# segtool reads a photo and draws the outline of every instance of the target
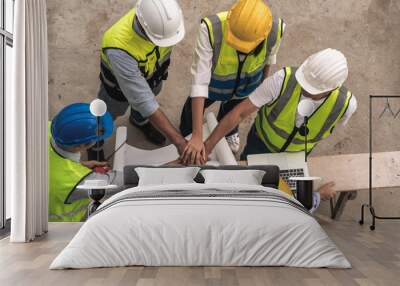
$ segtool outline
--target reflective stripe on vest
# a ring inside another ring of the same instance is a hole
[[[58,221],[71,221],[73,217],[77,217],[78,216],[81,218],[73,220],[76,221],[83,221],[86,216],[88,205],[80,205],[82,206],[78,206],[76,209],[69,211],[71,212],[64,212],[63,214],[59,214],[49,213],[49,221],[53,222]]]
[[[65,202],[69,195],[82,180],[92,172],[90,169],[80,164],[62,157],[55,151],[51,145],[51,127],[49,122],[49,128],[48,132],[49,140],[49,221],[66,222],[82,221],[86,216],[87,207],[90,201],[88,198],[77,200],[72,203],[68,204]]]
[[[280,95],[272,104],[263,106],[259,111],[256,118],[256,126],[257,134],[270,150],[274,152],[295,152],[304,150],[305,137],[300,134],[296,124],[297,105],[300,99],[302,90],[295,77],[296,68],[287,67],[285,70],[285,78]],[[307,149],[311,151],[317,143],[326,138],[332,133],[333,129],[345,113],[352,95],[344,86],[333,91],[310,117],[307,126],[309,130],[307,141]]]
[[[235,98],[242,98],[246,97],[259,86],[263,79],[264,69],[267,63],[268,56],[280,43],[282,36],[283,24],[283,20],[279,19],[273,22],[272,29],[267,39],[258,47],[254,53],[246,56],[241,62],[237,51],[228,45],[224,40],[224,35],[227,12],[222,13],[204,18],[201,21],[207,25],[211,46],[213,47],[212,70],[212,75],[209,87],[209,98],[213,100],[218,100],[223,101]]]
[[[105,52],[108,49],[119,49],[124,51],[133,57],[137,61],[143,76],[150,82],[156,74],[161,78],[167,71],[169,64],[171,52],[173,47],[160,47],[156,46],[150,41],[145,38],[143,33],[135,23],[135,9],[132,9],[103,34],[102,45],[101,59],[108,69],[112,70],[112,68],[108,58]],[[157,74],[162,70],[162,75]]]

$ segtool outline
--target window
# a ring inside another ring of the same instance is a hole
[[[10,195],[5,188],[5,182],[4,169],[5,165],[4,161],[5,149],[4,139],[5,139],[4,133],[5,129],[5,112],[4,108],[6,99],[11,93],[11,79],[13,64],[12,52],[13,42],[14,0],[0,0],[0,229],[4,230],[6,226],[9,226],[9,220],[11,216],[10,207],[11,203],[10,199]],[[2,232],[0,232],[1,237]]]

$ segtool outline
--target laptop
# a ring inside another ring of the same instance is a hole
[[[296,189],[296,181],[289,180],[290,177],[309,177],[309,172],[307,164],[305,161],[305,156],[304,152],[296,152],[294,153],[280,153],[262,154],[248,155],[247,160],[249,166],[254,165],[277,165],[280,169],[280,175],[288,184],[292,191]]]

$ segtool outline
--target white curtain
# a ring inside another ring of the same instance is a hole
[[[17,0],[15,4],[14,61],[15,62],[13,80],[14,94],[6,100],[6,151],[6,187],[11,189],[12,210],[11,215],[11,233],[10,242],[27,242],[32,240],[46,232],[48,228],[48,145],[47,132],[48,110],[48,60],[47,35],[46,0]]]

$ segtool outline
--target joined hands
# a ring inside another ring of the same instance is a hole
[[[193,136],[189,141],[185,147],[182,153],[181,152],[180,160],[183,165],[204,165],[207,161],[207,154],[206,149],[201,137],[199,137]]]

